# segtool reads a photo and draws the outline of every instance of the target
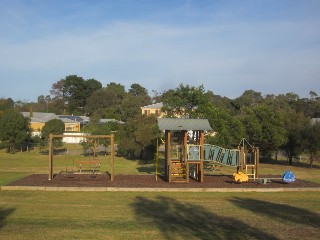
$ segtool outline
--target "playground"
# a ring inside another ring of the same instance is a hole
[[[40,154],[36,149],[29,152],[19,152],[13,155],[0,150],[0,223],[1,239],[161,239],[289,239],[318,239],[320,202],[319,193],[319,164],[310,170],[304,162],[296,163],[290,168],[296,175],[296,182],[288,183],[278,180],[265,184],[253,181],[249,182],[237,182],[231,177],[237,167],[224,166],[214,170],[205,168],[203,183],[190,176],[189,183],[169,182],[163,177],[165,161],[163,156],[159,156],[159,178],[156,180],[156,166],[155,161],[147,163],[137,160],[126,159],[115,156],[114,167],[115,173],[113,182],[110,177],[111,163],[111,153],[104,154],[103,150],[94,158],[92,152],[86,156],[83,155],[81,146],[66,146],[68,153],[55,152],[52,166],[54,175],[52,180],[48,180],[48,153]],[[279,160],[275,163],[260,163],[259,170],[261,176],[271,176],[278,177],[289,168],[287,162]],[[85,170],[80,175],[78,160],[88,161],[92,160],[101,162],[100,167],[94,172]],[[212,192],[204,191],[212,188]],[[194,188],[198,192],[191,192]],[[9,187],[13,190],[4,190]],[[306,187],[309,191],[303,191]]]
[[[81,187],[109,188],[124,189],[146,188],[162,191],[173,189],[198,189],[196,191],[208,189],[249,189],[255,188],[260,189],[295,189],[306,190],[320,187],[318,183],[297,179],[293,172],[289,171],[282,173],[276,172],[260,173],[259,149],[243,138],[236,149],[227,149],[217,146],[204,143],[204,130],[211,130],[207,119],[158,119],[159,128],[165,132],[165,137],[163,157],[159,161],[159,149],[157,149],[154,167],[140,166],[139,171],[148,174],[126,174],[123,170],[116,167],[114,139],[114,135],[90,135],[78,137],[65,135],[54,135],[50,134],[48,154],[48,174],[32,174],[8,183],[3,189],[9,189],[14,186],[23,188],[28,186],[33,187]],[[55,142],[64,137],[81,138],[79,144],[75,144],[58,151],[54,149]],[[61,162],[66,166],[61,168]],[[187,129],[195,129],[191,131]]]

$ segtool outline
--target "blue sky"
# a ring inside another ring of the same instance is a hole
[[[16,100],[35,101],[39,95],[48,95],[53,83],[69,75],[75,74],[86,79],[95,78],[105,86],[110,82],[120,83],[128,89],[132,83],[138,83],[148,89],[150,96],[153,90],[160,92],[177,87],[181,83],[196,86],[204,85],[205,89],[219,95],[234,98],[239,96],[246,90],[252,89],[263,94],[282,94],[290,92],[298,93],[300,97],[308,97],[310,90],[320,93],[320,0],[237,0],[233,1],[179,0],[119,0],[115,1],[79,0],[0,0],[0,97],[10,97]]]

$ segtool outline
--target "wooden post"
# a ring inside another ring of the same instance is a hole
[[[49,174],[48,179],[50,182],[53,178],[53,138],[52,134],[49,134]]]
[[[186,173],[185,177],[187,182],[189,182],[189,165],[188,161],[187,157],[188,159],[187,146],[187,131],[185,130],[181,131],[183,132],[183,142],[182,140],[183,146],[183,157],[182,161],[184,162],[185,166],[185,175]]]
[[[203,182],[204,180],[204,131],[201,131],[200,134],[200,150],[199,148],[200,152],[200,182]]]
[[[171,181],[171,143],[170,130],[166,130],[165,133],[165,156],[165,170],[166,178],[170,183]]]
[[[115,176],[114,167],[114,156],[115,158],[114,154],[115,156],[114,151],[115,151],[114,146],[114,134],[111,134],[111,181],[114,181],[114,174]]]
[[[188,156],[187,149],[187,131],[185,130],[183,130],[183,160],[186,164],[187,160],[187,154]]]
[[[189,163],[187,160],[186,165],[186,182],[189,183]]]
[[[156,147],[156,160],[155,158],[156,162],[156,182],[158,179],[158,137],[156,143],[157,144]]]
[[[238,174],[239,172],[239,171],[243,171],[243,170],[245,167],[245,156],[244,147],[241,147],[240,149],[239,160],[240,166],[239,168],[241,169],[238,169]]]
[[[256,169],[255,170],[256,176],[254,177],[258,178],[258,174],[259,162],[259,156],[260,158],[259,153],[259,148],[255,148],[255,153],[256,163],[255,161],[256,165],[255,167]]]

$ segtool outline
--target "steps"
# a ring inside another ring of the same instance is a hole
[[[187,181],[187,168],[186,164],[179,162],[172,162],[169,168],[169,182],[184,183],[188,182]]]

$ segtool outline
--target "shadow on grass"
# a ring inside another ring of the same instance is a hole
[[[3,226],[4,228],[5,223],[5,219],[15,211],[15,209],[13,208],[0,208],[0,230]]]
[[[254,199],[246,198],[235,198],[228,200],[237,206],[251,211],[255,214],[259,214],[266,215],[271,219],[275,220],[276,219],[282,221],[286,221],[313,227],[320,228],[320,218],[317,214],[305,209],[289,206],[288,205],[269,202]]]
[[[132,206],[135,212],[137,220],[141,222],[141,224],[146,225],[150,222],[157,226],[164,236],[165,239],[236,239],[277,239],[276,237],[268,233],[266,233],[245,223],[230,217],[226,217],[215,214],[200,206],[180,202],[172,198],[159,196],[155,199],[150,199],[143,197],[137,197]]]
[[[156,171],[156,165],[155,163],[151,161],[148,163],[146,163],[142,160],[136,160],[138,161],[138,165],[137,170],[140,172],[147,173],[151,174],[149,173],[155,173]],[[164,164],[161,162],[159,162],[158,167],[158,172],[163,172],[164,170]]]

